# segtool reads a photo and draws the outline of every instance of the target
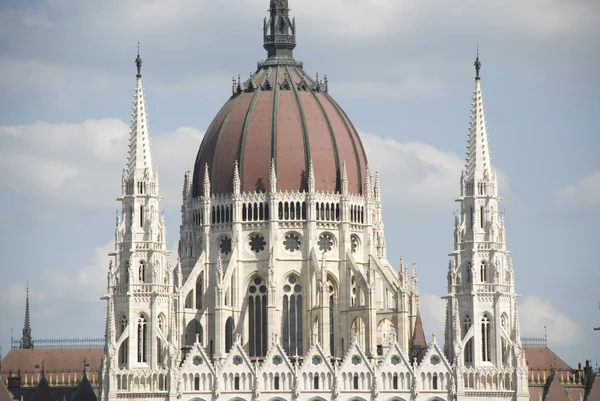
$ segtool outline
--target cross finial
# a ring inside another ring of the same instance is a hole
[[[142,60],[140,56],[139,48],[140,44],[140,43],[138,39],[137,48],[137,56],[135,60],[135,61],[137,68],[137,77],[140,78],[141,76],[141,72]]]
[[[476,80],[478,80],[480,79],[480,75],[481,63],[479,60],[479,53],[478,42],[477,45],[477,52],[476,59],[474,64],[476,71]]]

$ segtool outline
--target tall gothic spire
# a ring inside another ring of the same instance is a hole
[[[482,179],[486,171],[491,174],[491,159],[489,149],[487,131],[483,103],[480,79],[480,73],[481,65],[478,55],[474,64],[476,69],[475,88],[473,93],[472,102],[471,118],[469,130],[469,141],[466,160],[466,179],[470,181],[475,179],[476,181]]]
[[[292,58],[292,52],[296,45],[296,31],[295,20],[289,18],[289,11],[288,0],[270,0],[270,17],[264,19],[264,48],[267,50],[269,58],[278,57]]]
[[[152,170],[152,163],[148,131],[148,124],[144,96],[143,92],[141,74],[142,60],[139,54],[139,41],[138,43],[138,53],[135,62],[137,69],[137,84],[134,93],[134,100],[132,117],[128,158],[128,175],[132,176],[136,170],[142,170],[147,169]]]
[[[34,348],[34,346],[31,334],[30,315],[29,296],[28,285],[27,283],[26,297],[25,318],[23,331],[22,336],[22,349],[30,349]]]

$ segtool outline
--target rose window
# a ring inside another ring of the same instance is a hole
[[[232,250],[232,239],[228,237],[222,237],[220,241],[219,245],[221,253],[225,255],[231,254]]]
[[[328,252],[332,250],[334,244],[333,237],[329,234],[321,234],[319,237],[318,243],[319,249],[322,252]]]
[[[294,252],[299,250],[301,245],[301,240],[299,235],[294,233],[289,233],[285,235],[284,243],[283,241],[284,246],[287,251]]]
[[[250,247],[253,252],[258,253],[264,250],[266,245],[266,242],[263,236],[258,234],[254,234],[256,235],[251,236],[249,243]]]

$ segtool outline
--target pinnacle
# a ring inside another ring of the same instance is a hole
[[[138,67],[137,83],[134,92],[133,113],[130,137],[128,160],[128,172],[130,177],[134,174],[136,170],[143,170],[147,169],[152,170],[152,161],[149,138],[147,117],[141,75],[138,70],[141,66],[141,60],[139,60]],[[136,62],[138,62],[139,56]]]

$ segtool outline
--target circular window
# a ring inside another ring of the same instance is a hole
[[[352,235],[351,238],[351,251],[352,253],[356,253],[358,249],[359,245],[359,241],[357,236],[356,235]]]
[[[356,366],[356,365],[360,364],[361,360],[359,356],[358,355],[354,355],[351,360],[352,364]]]
[[[432,356],[430,360],[430,361],[432,365],[436,365],[440,363],[440,358],[437,356]]]
[[[274,356],[272,362],[273,360],[273,364],[277,366],[278,365],[280,365],[283,361],[281,357],[277,355],[278,356]]]
[[[284,287],[284,291],[286,292],[290,292],[291,290],[291,286],[286,284]]]
[[[232,249],[232,239],[229,237],[224,236],[226,237],[222,237],[219,243],[219,247],[222,254],[227,255],[231,253]]]
[[[318,243],[319,249],[321,252],[328,252],[332,250],[334,243],[332,235],[330,234],[324,233],[326,234],[321,234],[319,237]]]
[[[193,365],[198,366],[201,364],[202,364],[202,360],[199,356],[195,356],[193,359]]]
[[[321,357],[317,356],[315,356],[312,358],[312,362],[314,365],[318,365],[322,363],[322,361]]]
[[[235,356],[233,359],[233,364],[237,366],[241,365],[243,361],[241,357],[239,356]]]
[[[290,252],[294,252],[299,250],[301,245],[301,240],[299,235],[295,233],[289,233],[285,235],[285,236],[283,244],[286,250]]]
[[[399,356],[398,355],[394,355],[391,359],[391,363],[394,365],[396,365],[400,364],[401,360]]]
[[[249,243],[250,247],[250,248],[253,252],[258,253],[264,250],[267,243],[266,242],[264,236],[263,236],[259,234],[255,234],[250,237]]]
[[[301,285],[295,285],[294,287],[294,291],[298,293],[299,293],[303,290],[302,289]]]

